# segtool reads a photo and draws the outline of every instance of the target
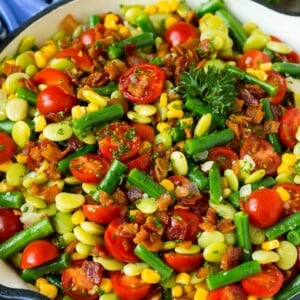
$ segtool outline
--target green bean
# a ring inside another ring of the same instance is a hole
[[[31,226],[20,231],[2,243],[0,245],[0,258],[5,259],[9,257],[13,254],[22,249],[31,241],[45,237],[53,233],[54,230],[50,222],[49,218],[43,218]]]
[[[167,193],[167,190],[162,186],[154,181],[151,176],[144,172],[137,169],[133,169],[129,172],[128,177],[128,182],[134,186],[138,187],[140,189],[145,193],[147,193],[150,197],[157,198],[166,193]]]
[[[97,87],[95,88],[95,92],[103,96],[111,96],[111,95],[114,91],[118,89],[118,84],[116,82],[112,81],[107,84],[108,85]]]
[[[149,32],[153,34],[154,36],[154,37],[158,35],[158,33],[151,20],[147,14],[142,12],[137,17],[135,21],[138,26],[140,27],[143,32]]]
[[[300,75],[300,65],[299,63],[283,62],[274,62],[272,65],[272,69],[280,73],[288,74],[289,75],[295,77],[299,77]]]
[[[16,93],[16,97],[24,99],[30,104],[28,105],[34,106],[36,105],[37,95],[36,93],[29,90],[24,87],[21,87],[17,89]]]
[[[186,154],[191,155],[199,153],[209,149],[215,146],[222,145],[223,145],[233,140],[234,136],[232,129],[228,128],[226,128],[226,129],[212,133],[211,134],[199,137],[186,140],[184,145]]]
[[[221,174],[219,166],[216,162],[213,162],[212,166],[209,170],[209,189],[210,193],[209,202],[213,204],[218,204],[223,200],[222,193],[222,183]]]
[[[248,262],[251,258],[251,253],[252,249],[249,232],[249,219],[248,214],[242,211],[238,211],[235,215],[233,220],[236,227],[236,234],[238,247],[239,246],[243,248],[243,260]]]
[[[220,8],[224,7],[224,4],[222,0],[213,0],[202,3],[200,6],[199,5],[196,9],[196,11],[197,15],[201,17],[202,16],[207,13],[213,13],[220,9]]]
[[[91,28],[96,26],[96,25],[100,23],[100,19],[99,15],[97,15],[93,14],[94,15],[90,15],[88,18],[88,26]]]
[[[76,136],[81,137],[90,129],[97,126],[117,120],[118,120],[123,117],[124,111],[122,105],[118,104],[114,104],[114,105],[107,106],[99,110],[88,113],[77,119],[73,120],[73,129]]]
[[[4,121],[0,121],[0,131],[3,131],[9,134],[13,133],[12,132],[13,127],[16,122],[9,120],[2,120]]]
[[[290,300],[295,299],[293,300],[299,299],[295,297],[300,295],[300,274],[299,274],[291,281],[282,288],[279,291],[274,297],[275,300]]]
[[[237,266],[225,271],[222,271],[216,274],[212,274],[207,276],[206,279],[206,283],[209,289],[213,290],[217,288],[237,282],[245,278],[261,272],[261,268],[259,263],[257,261],[253,260],[251,261],[245,262]]]
[[[209,181],[205,174],[200,169],[198,166],[196,166],[189,170],[187,176],[191,181],[195,183],[198,188],[202,191],[208,188]]]
[[[297,246],[300,245],[300,226],[296,227],[296,228],[292,230],[287,233],[287,240],[293,244]]]
[[[300,211],[299,211],[283,219],[274,225],[265,229],[265,233],[268,239],[273,239],[283,234],[289,232],[287,231],[293,230],[300,225]]]
[[[14,192],[0,192],[0,206],[11,208],[19,209],[21,206],[25,201],[25,199],[23,193],[16,191],[12,191]]]
[[[146,249],[143,245],[139,244],[134,248],[134,253],[143,261],[155,270],[160,274],[163,281],[167,280],[172,274],[173,273],[173,269],[171,268],[166,264],[157,256],[153,253]]]
[[[60,256],[53,260],[47,263],[37,267],[28,268],[23,270],[21,274],[21,278],[27,282],[34,282],[37,278],[42,277],[47,274],[60,271],[70,266],[71,262],[71,258],[69,254],[68,253],[64,253],[60,255]]]
[[[228,71],[233,73],[234,74],[243,81],[247,82],[251,84],[256,84],[263,88],[269,95],[273,96],[276,95],[278,91],[278,87],[276,85],[268,83],[268,82],[260,80],[259,78],[252,75],[248,73],[237,67],[233,66],[228,66],[226,67]]]

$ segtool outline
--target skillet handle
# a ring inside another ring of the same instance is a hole
[[[0,285],[0,299],[6,300],[4,299],[12,300],[10,299],[19,300],[49,300],[49,298],[37,292],[31,291],[32,290],[21,289],[17,289],[8,287],[1,284]]]

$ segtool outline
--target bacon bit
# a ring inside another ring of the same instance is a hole
[[[265,121],[264,123],[263,132],[266,134],[274,133],[278,133],[279,125],[280,127],[280,122],[271,120],[269,121]]]
[[[242,111],[243,106],[244,104],[244,100],[243,100],[239,98],[235,98],[235,110],[237,113],[241,113]]]
[[[230,269],[236,266],[240,263],[242,262],[243,256],[243,251],[242,247],[235,247],[230,245],[227,249],[226,253],[223,256],[221,260],[221,269],[226,270]]]
[[[235,226],[231,219],[222,219],[218,222],[217,227],[217,229],[223,233],[229,232],[235,229]]]
[[[182,248],[189,249],[192,245],[193,244],[192,241],[191,241],[188,240],[184,241],[177,243],[177,247],[178,246]]]
[[[22,71],[22,67],[21,66],[17,66],[17,65],[6,62],[4,62],[1,69],[2,73],[6,75],[7,76],[8,76],[13,73],[20,72]]]
[[[197,278],[203,278],[208,277],[206,276],[210,273],[209,268],[205,267],[201,267],[197,272]]]
[[[158,206],[158,210],[161,211],[167,211],[169,207],[173,202],[173,201],[170,194],[164,194],[156,200],[156,202]]]
[[[137,233],[138,231],[138,224],[130,223],[126,223],[119,225],[116,231],[116,235],[118,235],[118,236],[130,239],[133,239]]]
[[[185,185],[178,185],[180,186],[176,186],[175,191],[175,195],[177,198],[188,197],[190,193],[190,192],[187,186]]]
[[[56,195],[61,192],[61,190],[58,185],[59,184],[55,184],[51,186],[45,185],[47,184],[39,185],[32,183],[30,186],[31,192],[33,195],[40,196],[48,203],[53,203],[55,200]]]
[[[97,245],[93,247],[92,252],[93,255],[99,257],[107,257],[109,256],[109,252],[108,252],[106,247],[100,244],[97,244]]]
[[[251,118],[249,116],[241,115],[231,115],[229,119],[235,123],[245,126],[249,126],[250,121],[251,123]]]
[[[158,224],[157,219],[155,216],[148,216],[146,219],[145,223],[145,227],[146,225],[150,230],[159,234],[160,235],[162,235],[164,230],[163,226],[160,225],[162,224]]]
[[[121,75],[127,70],[127,66],[123,61],[119,60],[116,59],[116,60],[109,61],[104,67],[104,71],[108,74],[108,76],[111,81],[118,80]]]
[[[199,224],[200,229],[201,229],[204,231],[213,231],[216,229],[217,221],[217,216],[216,212],[213,208],[209,207],[208,208],[205,217],[202,219],[204,220],[203,222]]]
[[[216,225],[211,223],[212,222],[206,221],[203,222],[199,224],[199,228],[203,231],[206,231],[211,232],[215,230],[216,229]]]
[[[141,244],[145,246],[149,251],[155,252],[159,251],[162,247],[163,242],[162,242],[160,234],[150,231],[148,227],[144,225],[143,224],[133,240],[136,244]]]
[[[159,182],[166,178],[168,174],[169,163],[167,159],[165,158],[161,158],[159,157],[155,159],[155,164],[153,172],[153,176],[155,180],[155,181]]]
[[[70,254],[75,252],[76,244],[77,244],[77,240],[73,240],[75,241],[72,241],[65,247],[64,252]]]
[[[264,113],[262,109],[262,105],[260,102],[258,105],[252,104],[247,107],[245,114],[246,116],[250,117],[252,122],[256,124],[260,124],[262,122],[264,115]]]
[[[104,206],[106,206],[113,205],[114,203],[113,199],[111,199],[110,195],[104,191],[103,190],[99,190],[98,198],[100,203]]]
[[[62,20],[59,25],[61,29],[67,33],[67,35],[71,35],[75,29],[79,24],[75,18],[71,14],[67,14]]]
[[[112,198],[115,204],[122,205],[126,205],[128,204],[128,200],[126,196],[126,193],[119,188],[118,188],[113,192],[112,197]]]
[[[233,130],[235,138],[239,140],[240,140],[241,136],[240,137],[240,132],[239,125],[236,123],[228,119],[227,118],[226,123],[227,127]]]

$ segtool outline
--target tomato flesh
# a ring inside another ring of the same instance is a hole
[[[0,208],[0,243],[4,242],[6,240],[15,234],[23,229],[23,226],[18,215],[15,213],[13,209],[9,208]]]
[[[17,146],[13,139],[7,134],[4,132],[0,132],[0,163],[2,163],[9,160],[13,157],[17,150]]]
[[[122,75],[119,80],[119,88],[123,94],[126,99],[131,102],[139,104],[144,103],[144,104],[151,103],[158,99],[164,87],[165,75],[163,70],[157,66],[149,63],[141,63],[130,68],[124,73]]]
[[[210,293],[207,300],[246,300],[247,298],[246,294],[245,293],[241,287],[237,284],[230,284],[230,285],[222,287],[216,289],[211,292]]]
[[[164,259],[168,265],[172,267],[175,271],[180,272],[190,272],[195,270],[199,268],[202,264],[204,260],[203,257],[202,253],[193,254],[191,255],[185,254],[181,254],[174,252],[168,252],[164,254]]]
[[[20,264],[20,268],[23,269],[39,266],[58,257],[60,253],[58,247],[54,244],[51,242],[47,240],[36,240],[32,242],[31,242],[24,248]]]
[[[283,100],[286,94],[287,88],[285,77],[279,73],[272,70],[267,72],[267,82],[272,84],[278,87],[278,91],[277,92],[274,96],[270,96],[269,98],[271,103],[276,104],[280,104]]]
[[[238,63],[238,67],[243,69],[245,70],[249,68],[258,69],[259,69],[261,64],[271,62],[271,60],[269,56],[261,51],[256,49],[252,49],[248,50],[239,58]]]
[[[222,146],[216,146],[218,147],[214,147],[209,150],[208,155],[209,159],[216,161],[219,165],[222,171],[226,170],[231,168],[234,161],[238,160],[238,156],[230,147]]]

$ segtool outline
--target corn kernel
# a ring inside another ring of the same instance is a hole
[[[169,4],[171,12],[175,12],[176,11],[178,7],[178,3],[177,0],[169,0]]]
[[[162,107],[166,107],[168,103],[168,98],[167,93],[163,92],[163,94],[162,92],[159,100],[159,105]]]
[[[261,244],[261,248],[264,250],[272,250],[278,248],[279,248],[280,244],[279,240],[273,239],[275,240],[272,240],[266,241]]]
[[[110,278],[104,278],[106,277],[102,278],[100,285],[101,292],[102,290],[104,293],[108,293],[112,291],[112,283]]]
[[[169,3],[166,1],[159,1],[157,4],[158,12],[161,13],[170,13],[171,11],[171,9]]]
[[[72,214],[71,219],[72,224],[77,225],[78,225],[83,222],[84,222],[85,218],[85,216],[82,210],[80,209],[77,210]]]
[[[41,116],[38,116],[33,119],[34,121],[34,131],[37,132],[42,132],[46,126],[47,124],[47,122],[44,116],[40,115]]]
[[[183,294],[183,290],[181,286],[179,285],[175,285],[177,286],[172,287],[172,297],[181,297]]]
[[[259,66],[260,70],[264,71],[268,71],[272,70],[272,63],[270,62],[266,63],[261,63]]]
[[[46,67],[48,62],[48,61],[46,57],[42,51],[36,51],[34,54],[35,63],[38,68],[41,69]]]
[[[107,14],[104,21],[104,25],[107,29],[108,28],[116,30],[118,29],[117,23],[118,21],[118,16],[114,14],[110,13],[111,14]]]
[[[183,141],[179,141],[181,142],[178,142],[174,145],[179,148],[179,151],[184,152],[185,148],[185,142]]]
[[[159,132],[162,133],[170,133],[171,131],[171,127],[168,123],[164,122],[159,122],[156,127]]]
[[[0,172],[6,172],[9,166],[13,164],[14,163],[10,160],[9,160],[7,161],[6,161],[0,164]]]
[[[171,119],[176,118],[180,119],[181,118],[185,115],[184,114],[183,110],[177,109],[170,109],[167,111],[167,115],[166,113],[167,118]]]
[[[276,190],[276,191],[280,197],[283,202],[285,202],[289,200],[290,198],[290,193],[286,189],[282,187],[278,187]]]
[[[182,273],[178,273],[178,275],[176,277],[175,281],[177,284],[184,285],[188,285],[190,283],[190,279],[191,279],[189,274],[184,272],[180,272]]]
[[[139,151],[139,154],[142,154],[149,153],[152,148],[152,144],[148,141],[142,141],[141,144]]]
[[[296,160],[297,159],[295,154],[289,153],[284,153],[282,156],[282,163],[283,163],[289,166],[293,166],[295,164]]]
[[[145,11],[148,15],[152,15],[156,13],[157,11],[157,6],[154,4],[148,4],[150,5],[146,5],[144,8],[144,13]]]
[[[41,49],[40,49],[47,59],[49,60],[55,56],[58,50],[58,48],[54,41],[50,40],[46,42],[45,45],[42,46]]]
[[[249,73],[249,74],[254,76],[261,80],[265,81],[267,78],[267,73],[264,71],[259,69],[247,68],[247,73]]]
[[[47,297],[51,299],[55,299],[57,297],[58,293],[58,289],[55,285],[48,283],[46,284],[42,284],[40,288],[40,293]]]
[[[258,298],[256,296],[252,295],[248,295],[247,298],[247,300],[258,300]]]
[[[130,32],[129,31],[128,27],[127,27],[124,25],[120,24],[118,28],[118,31],[120,35],[124,38],[128,37]]]
[[[209,291],[202,287],[198,288],[197,288],[194,296],[194,300],[204,300],[208,299]]]
[[[277,169],[277,173],[280,174],[293,174],[294,172],[294,168],[291,166],[286,165],[288,164],[281,163]]]
[[[40,290],[41,285],[46,284],[48,284],[48,280],[42,277],[40,277],[36,279],[35,285],[38,290]]]
[[[155,270],[148,268],[146,268],[142,270],[141,274],[141,278],[143,282],[151,284],[157,284],[161,279],[161,277],[159,273],[158,274]]]
[[[99,106],[93,103],[89,103],[87,107],[87,113],[93,112],[99,110]]]
[[[168,191],[173,191],[175,187],[174,186],[173,182],[171,180],[167,179],[163,179],[160,183],[160,185],[161,185]]]
[[[78,105],[77,105],[73,107],[72,106],[71,112],[72,118],[73,120],[81,117],[86,113],[86,107]]]
[[[178,22],[178,21],[175,17],[171,16],[169,17],[167,17],[165,21],[165,28],[167,29]]]

